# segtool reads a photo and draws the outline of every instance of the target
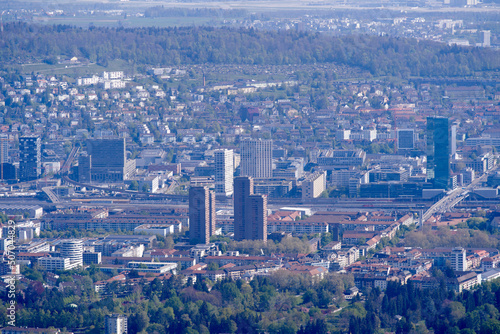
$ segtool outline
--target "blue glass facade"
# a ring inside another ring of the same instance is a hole
[[[440,117],[427,117],[427,177],[429,181],[433,183],[435,189],[449,189],[450,169],[450,148],[451,140],[450,123],[448,118]]]

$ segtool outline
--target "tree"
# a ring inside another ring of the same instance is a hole
[[[138,182],[136,180],[132,180],[129,187],[130,190],[135,190],[136,192],[139,188]]]
[[[145,329],[148,325],[150,320],[148,316],[145,311],[141,311],[131,315],[128,319],[128,328],[131,334],[132,333],[138,333]]]

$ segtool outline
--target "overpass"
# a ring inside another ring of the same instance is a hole
[[[60,201],[57,195],[52,191],[53,187],[43,187],[42,190],[48,197],[51,202],[54,203],[59,203]]]
[[[71,184],[82,187],[99,190],[107,192],[127,194],[152,198],[168,199],[179,202],[188,202],[188,196],[186,195],[164,194],[158,193],[141,192],[129,190],[125,190],[116,188],[111,188],[96,186],[88,184],[77,182],[71,179],[66,175],[62,177],[64,181]]]
[[[73,147],[71,151],[61,169],[61,174],[64,174],[70,171],[68,170],[70,169],[74,159],[75,159],[77,152],[78,154],[79,148],[77,147]]]
[[[495,167],[485,173],[479,178],[476,179],[470,184],[466,187],[462,188],[458,188],[448,193],[448,194],[433,205],[422,215],[420,224],[422,224],[430,218],[433,214],[438,213],[444,213],[451,210],[452,208],[468,196],[469,192],[473,190],[478,184],[485,181],[489,173],[495,170],[499,166],[495,166]]]

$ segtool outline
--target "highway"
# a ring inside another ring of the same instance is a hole
[[[43,187],[42,190],[49,198],[52,203],[59,203],[60,201],[57,195],[52,191],[53,187]]]
[[[458,203],[468,196],[469,192],[471,191],[479,184],[486,181],[488,174],[496,170],[498,166],[495,166],[490,170],[485,173],[480,177],[476,179],[470,184],[463,188],[458,188],[452,191],[446,196],[441,199],[433,205],[426,211],[422,217],[422,224],[433,215],[437,213],[444,213],[449,211]]]
[[[78,154],[79,148],[77,147],[73,147],[68,157],[60,171],[63,175],[69,172],[70,169],[74,159],[75,159],[77,152]]]
[[[86,188],[99,190],[107,192],[116,193],[128,194],[138,196],[144,196],[152,198],[169,199],[180,202],[187,202],[189,196],[185,195],[164,194],[158,193],[154,193],[142,192],[112,188],[101,187],[82,183],[71,180],[68,176],[63,176],[63,180],[68,183],[82,187],[86,187]]]

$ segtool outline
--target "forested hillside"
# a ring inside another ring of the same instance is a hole
[[[232,29],[192,27],[184,28],[137,28],[133,29],[117,28],[94,28],[84,29],[67,26],[43,26],[20,23],[5,24],[0,43],[0,58],[4,62],[25,62],[51,59],[55,56],[71,57],[76,56],[105,66],[109,60],[121,59],[137,64],[158,66],[165,65],[194,64],[291,64],[336,63],[359,67],[368,70],[374,75],[438,77],[468,76],[483,71],[495,71],[500,69],[500,57],[498,52],[485,48],[465,48],[447,45],[434,42],[361,35],[339,36],[334,37],[320,34],[290,31],[285,32],[261,31],[250,29]]]

